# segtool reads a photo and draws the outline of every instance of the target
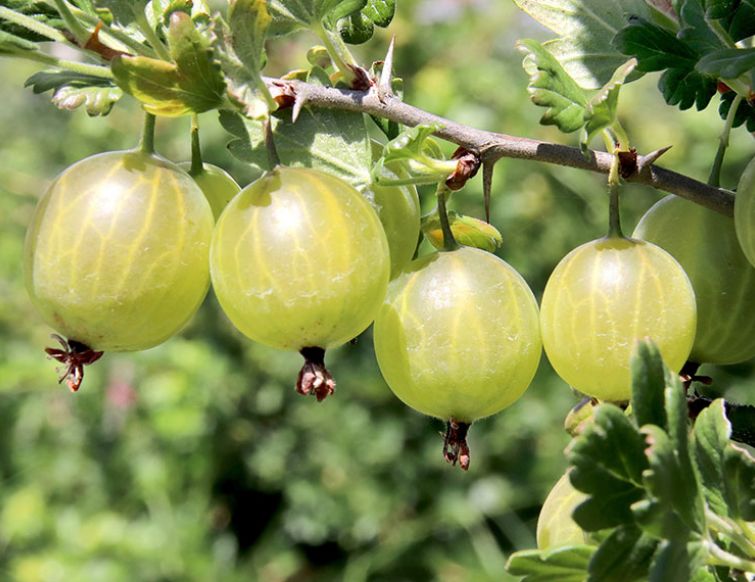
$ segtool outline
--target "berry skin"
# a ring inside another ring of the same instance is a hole
[[[201,189],[210,205],[215,219],[216,220],[233,197],[239,192],[241,188],[231,175],[221,168],[212,164],[204,163],[202,166],[202,171],[192,176],[194,180]],[[182,162],[177,165],[189,173],[191,167],[191,162]]]
[[[646,242],[620,237],[607,237],[586,243],[569,253],[557,266],[547,282],[541,302],[541,324],[544,349],[555,371],[570,385],[584,394],[604,400],[625,401],[631,397],[630,358],[637,340],[649,337],[657,344],[668,367],[677,373],[687,360],[694,340],[696,321],[696,309],[694,292],[687,276],[674,258],[658,246]]]
[[[733,220],[693,202],[674,196],[668,196],[657,203],[645,214],[636,228],[633,236],[656,244],[674,256],[687,273],[695,292],[697,308],[697,326],[695,340],[689,360],[696,363],[731,364],[748,360],[755,355],[755,269],[744,255],[738,242]]]
[[[209,286],[208,254],[213,222],[211,210],[201,191],[187,174],[172,163],[158,156],[137,151],[117,151],[95,155],[73,164],[57,177],[38,205],[27,233],[25,248],[25,273],[26,285],[32,301],[47,323],[70,341],[97,351],[125,351],[146,349],[164,341],[179,331],[200,306]]]
[[[734,218],[736,231],[740,244],[745,255],[751,264],[755,267],[755,159],[753,159],[746,168],[740,179],[735,198]]]

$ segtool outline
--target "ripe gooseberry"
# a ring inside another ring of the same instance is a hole
[[[462,247],[455,250],[436,252],[413,261],[389,286],[387,297],[375,320],[374,333],[375,352],[381,372],[392,391],[406,404],[422,413],[448,421],[444,452],[446,460],[467,470],[469,463],[469,451],[464,437],[472,421],[497,413],[510,405],[522,395],[534,376],[541,354],[537,304],[527,284],[515,270],[495,255],[471,247]]]
[[[562,475],[547,495],[539,514],[536,531],[537,548],[541,550],[546,550],[563,546],[586,544],[589,540],[587,536],[574,520],[572,516],[574,509],[580,504],[587,499],[587,495],[577,490],[572,486],[568,474]]]
[[[645,214],[635,229],[633,236],[656,244],[668,252],[681,264],[689,278],[695,292],[697,309],[697,330],[689,360],[694,363],[731,364],[748,360],[755,355],[755,271],[744,255],[739,244],[732,219],[678,196],[668,196],[657,203]]]
[[[146,151],[133,150],[102,153],[77,162],[62,172],[39,202],[28,230],[25,243],[25,282],[32,301],[46,322],[68,340],[59,339],[64,349],[47,351],[51,356],[68,365],[66,372],[71,390],[77,390],[81,382],[82,366],[99,352],[141,350],[157,345],[176,333],[198,309],[209,287],[208,254],[213,222],[209,205],[192,179],[174,164]]]
[[[745,255],[751,264],[755,267],[755,159],[753,159],[746,168],[740,179],[735,198],[734,217],[737,236],[742,249]]]
[[[213,286],[222,308],[233,324],[249,338],[272,347],[300,351],[306,360],[297,380],[297,391],[302,394],[314,394],[320,401],[333,392],[335,383],[324,366],[324,352],[350,340],[366,329],[372,321],[385,295],[390,267],[388,244],[378,217],[366,199],[347,183],[331,175],[313,169],[278,167],[243,189],[229,204],[217,222],[212,241],[210,263]]]
[[[696,314],[694,291],[683,269],[671,255],[651,243],[613,235],[586,243],[570,252],[556,267],[546,285],[541,304],[541,322],[543,346],[555,371],[574,388],[592,397],[612,401],[625,401],[631,397],[630,356],[637,340],[650,336],[657,344],[668,367],[677,373],[686,361],[694,341]]]
[[[212,164],[207,163],[203,163],[201,167],[201,171],[196,172],[192,171],[192,162],[182,162],[177,165],[189,173],[205,195],[216,221],[230,200],[242,189],[229,173],[221,168]]]

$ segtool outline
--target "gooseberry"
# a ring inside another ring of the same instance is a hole
[[[755,267],[755,159],[753,159],[746,168],[740,179],[735,198],[734,216],[736,232],[738,237],[739,242],[745,255],[751,264]]]
[[[191,172],[191,162],[182,162],[177,165],[190,174],[202,191],[210,204],[215,220],[219,217],[225,207],[236,194],[240,191],[240,187],[230,174],[220,167],[207,163],[202,163],[202,170],[198,172]]]
[[[657,203],[645,214],[636,228],[633,236],[656,244],[668,252],[681,264],[689,278],[695,292],[697,309],[697,330],[689,360],[696,363],[731,364],[747,360],[755,355],[755,269],[744,255],[739,244],[732,219],[678,196],[668,196]]]
[[[201,191],[187,174],[174,164],[154,154],[134,150],[102,153],[77,162],[58,176],[38,204],[27,233],[25,245],[25,281],[32,301],[46,322],[67,339],[60,338],[63,350],[49,349],[50,355],[69,366],[65,374],[73,391],[79,388],[82,366],[98,352],[141,350],[157,345],[176,333],[198,309],[209,287],[208,254],[213,222],[211,210]]]
[[[580,504],[587,499],[587,495],[572,487],[568,473],[561,476],[548,494],[539,514],[536,531],[537,546],[540,550],[544,550],[571,545],[579,545],[587,543],[589,539],[583,530],[577,525],[572,516],[574,509]]]
[[[314,394],[320,401],[333,392],[334,382],[324,366],[324,351],[349,341],[368,327],[384,298],[389,277],[390,261],[386,237],[377,215],[365,198],[351,186],[338,178],[313,169],[278,167],[244,189],[229,204],[218,220],[212,240],[210,262],[213,287],[223,310],[235,326],[249,338],[275,348],[300,351],[306,360],[297,382],[297,391],[303,394]]]
[[[631,394],[630,356],[637,340],[649,337],[657,344],[668,367],[677,373],[686,361],[693,344],[696,324],[696,312],[694,291],[683,269],[671,255],[652,243],[616,236],[610,236],[583,244],[569,253],[557,266],[547,282],[541,302],[541,322],[543,346],[555,371],[574,388],[592,397],[612,401],[627,401]]]
[[[421,413],[439,418],[449,423],[443,450],[446,460],[467,470],[469,463],[469,453],[465,438],[469,426],[473,421],[496,413],[510,405],[522,395],[534,376],[541,354],[537,304],[527,284],[515,270],[495,255],[471,247],[461,247],[456,250],[433,253],[413,261],[389,286],[387,297],[375,320],[374,343],[378,364],[387,384],[400,400]]]

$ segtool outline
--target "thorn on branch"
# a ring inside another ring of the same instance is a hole
[[[297,99],[297,94],[292,84],[275,82],[270,88],[270,93],[277,104],[279,110],[295,107]]]
[[[459,190],[465,185],[468,180],[476,175],[481,165],[481,160],[478,154],[470,151],[463,147],[458,147],[451,158],[457,160],[457,168],[447,179],[445,183],[448,188],[453,191]]]
[[[619,173],[622,178],[626,179],[636,173],[638,168],[637,163],[637,153],[635,148],[631,148],[630,150],[617,152],[617,155],[619,163]]]
[[[673,147],[669,145],[649,153],[645,155],[640,157],[638,161],[638,167],[637,172],[640,173],[644,171],[651,166],[663,155]]]
[[[392,78],[393,60],[395,36],[393,36],[389,45],[380,75],[377,88],[377,95],[380,102],[385,103],[386,99],[392,95]]]

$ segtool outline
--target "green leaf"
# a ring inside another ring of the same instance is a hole
[[[755,460],[746,449],[730,443],[724,451],[723,468],[724,491],[730,514],[734,517],[738,517],[746,521],[755,521],[755,478]]]
[[[662,428],[667,428],[667,421],[665,409],[665,367],[659,349],[652,340],[637,341],[631,360],[632,384],[632,411],[638,425],[653,424]]]
[[[228,23],[232,37],[232,45],[236,55],[244,66],[260,72],[264,64],[264,43],[266,34],[272,20],[267,8],[267,0],[235,0],[230,4],[228,14]]]
[[[147,0],[95,0],[94,3],[96,9],[106,9],[110,11],[115,19],[121,26],[126,27],[135,24],[138,15],[144,14],[147,3]]]
[[[508,573],[515,576],[523,576],[523,582],[582,582],[587,579],[587,568],[591,557],[596,550],[593,546],[581,545],[583,546],[567,546],[545,551],[537,550],[528,550],[516,552],[510,556],[506,566]]]
[[[755,132],[755,104],[751,104],[747,101],[743,99],[740,103],[735,114],[734,119],[733,127],[739,127],[745,124],[748,132]],[[728,116],[735,94],[732,90],[721,96],[721,102],[719,108],[719,114],[721,118],[725,120]]]
[[[112,68],[117,84],[125,91],[137,98],[142,104],[145,110],[156,115],[177,116],[203,112],[218,107],[224,99],[225,84],[219,67],[214,61],[207,39],[197,31],[189,16],[182,12],[175,12],[171,18],[168,34],[169,49],[174,63],[143,57],[118,56],[113,60]]]
[[[657,541],[642,533],[640,529],[634,525],[622,525],[611,532],[606,539],[602,542],[590,561],[589,565],[590,581],[632,582],[645,577],[657,546]]]
[[[281,113],[282,118],[274,118],[273,133],[277,151],[282,163],[289,166],[316,168],[341,178],[359,189],[365,188],[370,182],[371,151],[365,120],[363,114],[335,110],[303,108],[296,122],[292,124],[289,111]],[[224,109],[220,114],[220,121],[224,128],[236,137],[227,147],[235,157],[262,168],[269,168],[262,123],[242,117]]]
[[[556,125],[561,131],[568,133],[580,129],[584,123],[585,108],[587,104],[587,98],[584,92],[568,74],[552,54],[536,41],[532,40],[522,40],[517,43],[517,47],[524,53],[523,67],[530,76],[528,90],[532,100],[536,105],[547,108],[540,121],[544,125]]]
[[[336,27],[343,40],[350,44],[362,44],[373,36],[375,26],[382,27],[387,27],[392,20],[395,12],[395,0],[369,0],[363,8],[337,21]]]
[[[729,516],[728,507],[724,497],[723,462],[724,452],[729,445],[730,426],[724,412],[724,403],[722,399],[717,399],[700,413],[695,422],[693,432],[692,449],[701,480],[704,496],[710,508],[716,513],[723,516]]]
[[[107,115],[115,104],[123,95],[123,91],[105,79],[64,70],[42,71],[33,75],[25,82],[25,86],[31,86],[34,93],[42,93],[53,89],[52,103],[60,109],[73,110],[83,106],[89,116]]]
[[[755,0],[706,0],[707,15],[709,18],[721,20],[721,24],[734,42],[737,42],[751,36],[755,35]]]
[[[589,100],[586,106],[584,115],[585,129],[583,133],[582,145],[585,150],[587,145],[596,134],[604,129],[613,125],[616,119],[616,113],[620,89],[637,64],[636,59],[631,59],[616,70],[610,81],[593,96]]]
[[[294,1],[280,0],[269,0],[268,7],[272,20],[269,31],[271,35],[276,36],[287,34],[301,28],[317,29],[321,24],[331,29],[339,19],[344,18],[362,9],[367,4],[367,0],[298,0]]]
[[[681,40],[668,30],[638,17],[619,32],[614,40],[614,45],[624,54],[636,57],[638,61],[638,70],[647,72],[665,70],[658,84],[667,103],[671,105],[678,105],[680,109],[687,109],[695,104],[700,111],[706,107],[716,91],[716,80],[697,72],[695,68],[700,56],[693,46],[688,42]]]
[[[558,60],[567,72],[585,89],[597,89],[609,81],[614,71],[627,60],[612,44],[613,37],[626,25],[629,18],[633,16],[650,17],[651,11],[643,0],[515,0],[517,6],[543,25],[562,37],[546,43],[546,47]]]
[[[631,522],[634,518],[630,506],[643,497],[642,475],[649,465],[644,452],[646,446],[643,436],[618,407],[604,403],[596,409],[594,420],[580,436],[573,440],[566,453],[574,468],[569,476],[574,488],[589,494],[588,499],[576,508],[573,516],[578,525],[587,531],[594,531]]]
[[[649,582],[690,582],[698,571],[705,566],[707,554],[704,548],[700,542],[688,542],[672,540],[662,540],[659,546],[649,572]]]
[[[716,33],[710,26],[705,16],[704,0],[684,0],[680,12],[680,21],[682,26],[678,36],[684,42],[692,48],[696,53],[700,57],[714,50],[726,47]]]
[[[741,49],[720,49],[709,54],[702,58],[697,64],[697,70],[702,73],[713,77],[734,79],[754,69],[755,69],[755,48]]]

